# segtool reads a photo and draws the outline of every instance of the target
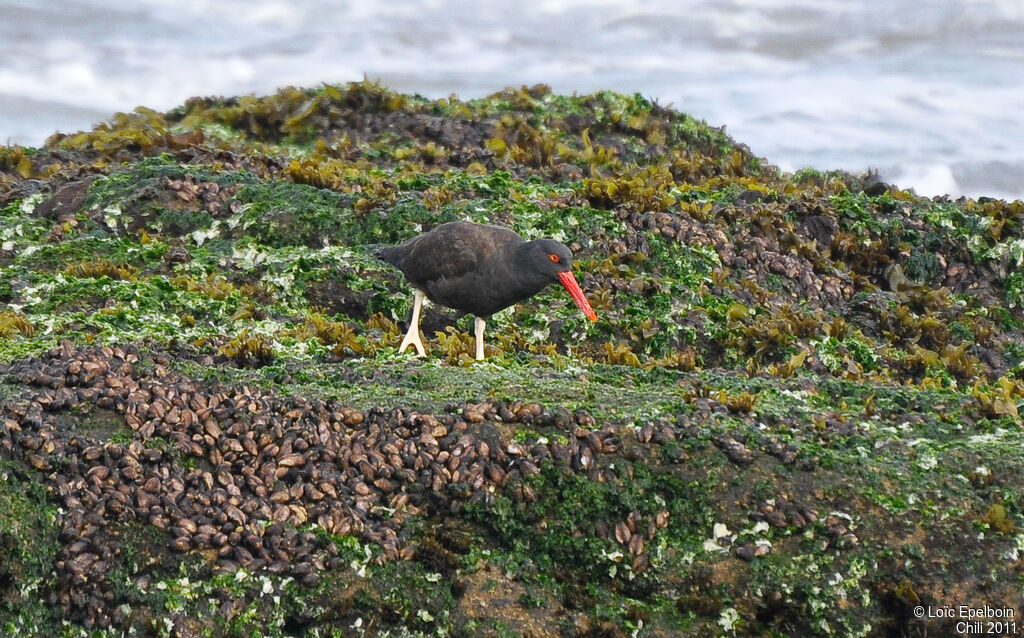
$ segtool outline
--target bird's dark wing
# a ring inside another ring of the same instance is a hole
[[[508,245],[523,242],[522,238],[513,231],[502,227],[461,222],[452,222],[440,226],[395,248],[402,253],[396,265],[414,286],[423,287],[441,280],[455,280],[477,270],[482,263]]]

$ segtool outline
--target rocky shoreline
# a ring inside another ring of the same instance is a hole
[[[997,609],[1021,619],[1024,584],[1024,437],[1018,408],[1023,397],[1024,202],[922,199],[874,177],[812,171],[784,175],[715,128],[634,95],[556,96],[543,87],[513,89],[473,102],[429,101],[363,83],[237,98],[198,98],[164,115],[143,108],[84,133],[54,136],[43,149],[0,149],[0,508],[0,633],[35,635],[285,636],[426,635],[955,635],[957,618],[915,613],[920,609]],[[395,272],[372,257],[372,247],[457,218],[506,224],[528,237],[553,236],[574,249],[578,276],[601,319],[589,326],[555,290],[494,318],[487,362],[474,364],[466,321],[433,307],[423,316],[427,361],[395,353],[411,301]]]

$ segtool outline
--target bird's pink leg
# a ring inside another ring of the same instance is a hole
[[[420,314],[425,294],[419,290],[415,290],[414,303],[413,311],[408,330],[399,348],[399,353],[402,353],[409,345],[413,345],[417,351],[419,357],[426,357],[426,352],[419,335],[419,324]]]
[[[483,337],[486,324],[485,320],[477,316],[475,319],[476,355],[476,360],[484,360],[484,352]]]

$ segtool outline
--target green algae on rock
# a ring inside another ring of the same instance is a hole
[[[954,632],[949,621],[914,617],[915,605],[1005,608],[1021,618],[1024,506],[1022,458],[1024,202],[923,199],[872,176],[810,170],[786,175],[716,128],[635,94],[554,95],[546,86],[512,88],[479,100],[426,100],[366,82],[232,98],[196,98],[165,114],[142,108],[82,133],[53,136],[42,149],[0,147],[0,502],[11,515],[0,522],[0,634],[118,635],[130,627],[148,635],[874,635]],[[505,224],[526,237],[553,236],[574,250],[581,283],[602,318],[591,326],[553,291],[492,317],[487,363],[474,364],[467,320],[428,306],[421,321],[434,356],[421,362],[395,352],[410,300],[372,250],[456,219]]]

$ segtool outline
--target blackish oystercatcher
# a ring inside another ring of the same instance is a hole
[[[483,334],[487,319],[496,312],[535,295],[552,282],[559,282],[565,287],[580,310],[594,322],[596,316],[572,273],[573,255],[565,245],[550,239],[525,240],[512,230],[503,227],[467,222],[449,222],[396,246],[382,248],[376,253],[380,259],[398,268],[415,288],[414,306],[408,331],[398,349],[401,353],[410,345],[414,345],[420,357],[426,353],[419,335],[419,320],[424,296],[434,302],[475,316],[476,360],[483,360]]]

